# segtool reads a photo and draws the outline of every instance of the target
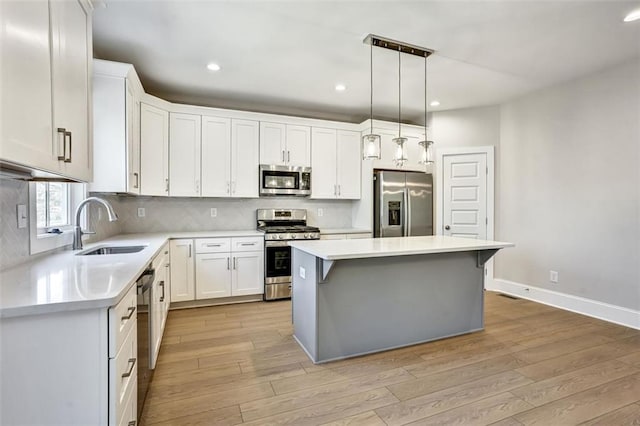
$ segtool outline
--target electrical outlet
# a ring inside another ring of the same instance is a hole
[[[318,208],[317,211],[317,215],[318,217],[322,217],[323,215],[323,210],[322,208]]]
[[[23,204],[19,204],[21,205],[17,205],[17,221],[18,227],[19,229],[26,228],[27,226],[27,206]]]
[[[141,218],[144,217],[145,217],[146,211],[145,213],[145,208],[141,207],[137,209],[137,216]]]
[[[549,277],[550,282],[554,283],[558,283],[558,272],[556,271],[551,270],[550,273],[550,279]]]
[[[211,208],[210,211],[210,215],[212,218],[217,217],[217,208]]]

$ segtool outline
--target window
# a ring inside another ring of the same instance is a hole
[[[72,243],[73,239],[74,213],[76,207],[86,194],[85,184],[54,182],[31,182],[29,188],[30,242],[30,253],[34,254],[62,247]]]
[[[70,210],[70,185],[66,183],[54,182],[39,182],[35,184],[36,186],[36,213],[38,234],[48,233],[55,229],[71,225]]]

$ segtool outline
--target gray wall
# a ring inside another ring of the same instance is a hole
[[[516,248],[503,250],[497,258],[495,273],[496,277],[633,309],[640,308],[640,63],[636,61],[577,80],[538,92],[502,105],[499,165],[497,238],[515,242]],[[549,270],[559,271],[559,281],[556,285],[549,282]]]

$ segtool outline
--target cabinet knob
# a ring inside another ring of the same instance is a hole
[[[450,226],[448,225],[446,225],[445,228],[445,230],[450,230]]]

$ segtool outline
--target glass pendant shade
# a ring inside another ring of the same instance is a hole
[[[374,134],[367,134],[362,137],[362,146],[363,158],[364,160],[379,159],[381,158],[381,139],[380,135]]]
[[[395,152],[393,162],[398,166],[402,166],[408,161],[406,153],[405,144],[407,142],[407,138],[403,137],[398,137],[391,140],[397,145]]]
[[[421,157],[419,161],[419,165],[420,164],[426,165],[434,163],[434,158],[433,147],[434,141],[419,141],[419,145],[421,148]]]

